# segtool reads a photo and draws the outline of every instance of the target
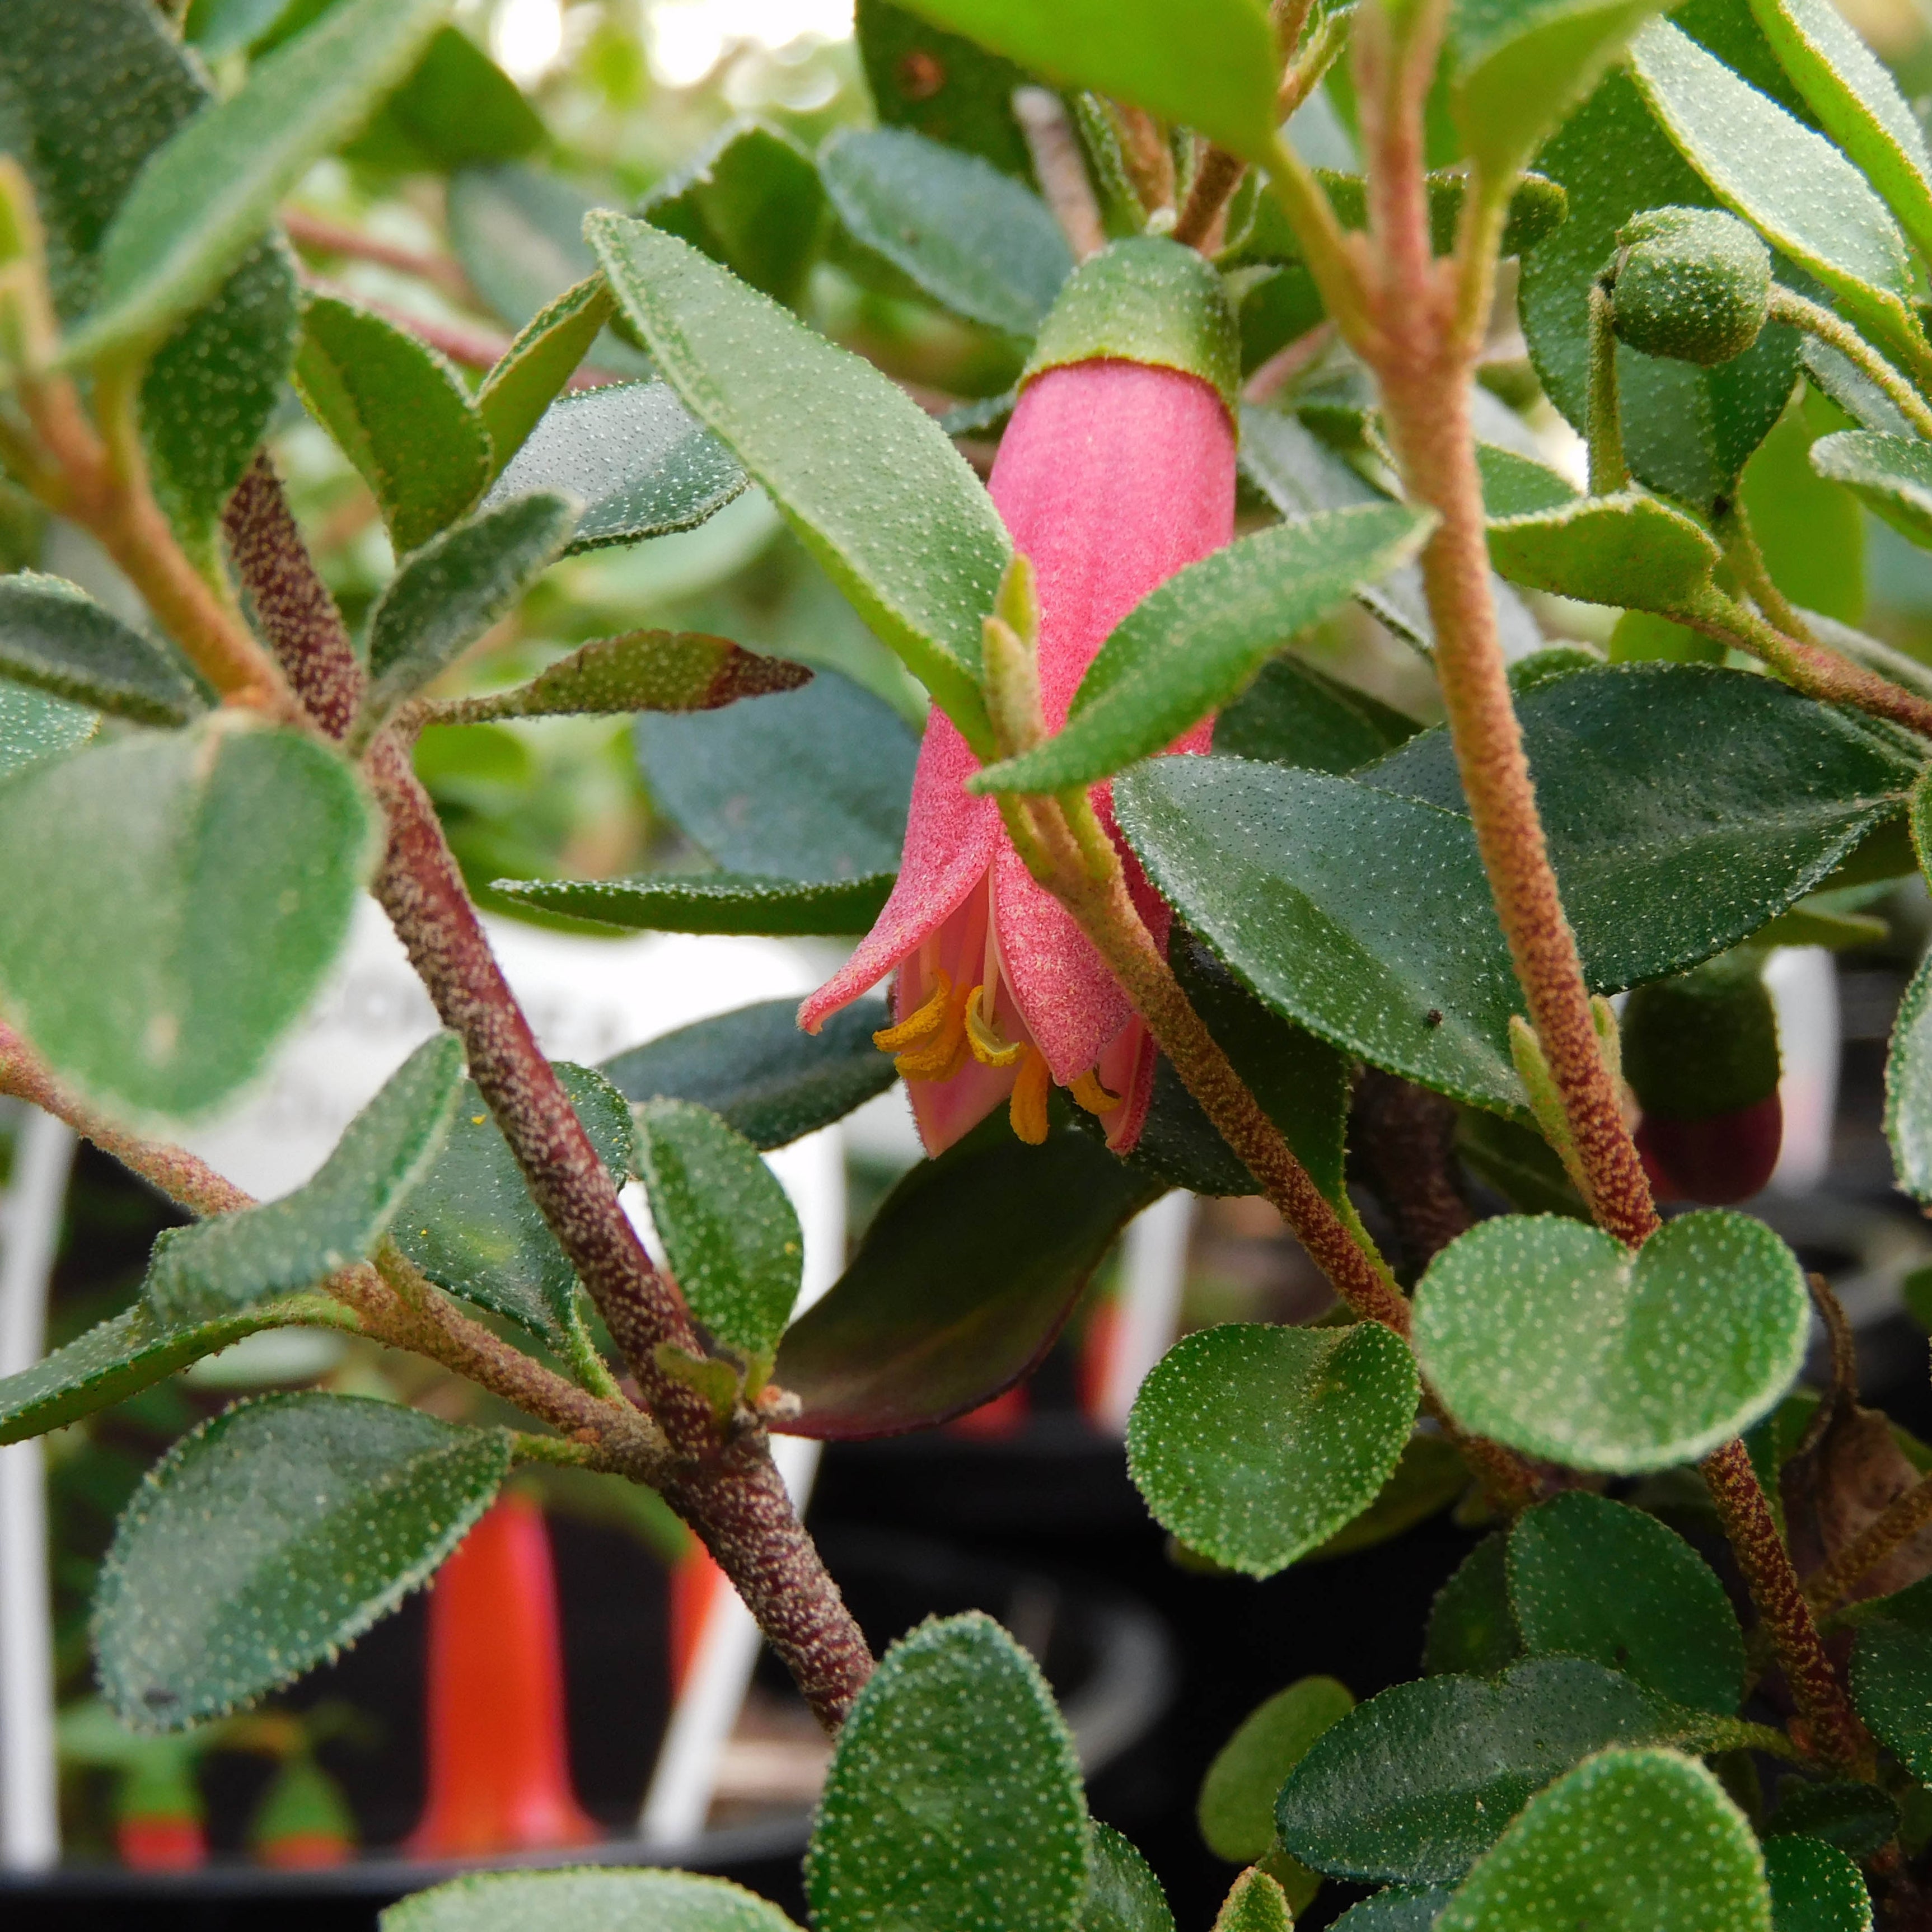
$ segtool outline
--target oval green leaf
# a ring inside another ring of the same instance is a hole
[[[728,639],[699,632],[646,630],[593,640],[550,666],[529,682],[502,692],[460,701],[455,714],[442,713],[446,722],[475,723],[510,718],[574,714],[632,713],[646,710],[677,712],[715,710],[746,698],[795,689],[811,681],[812,672],[800,664],[743,650]]]
[[[1079,1922],[1079,1932],[1174,1932],[1174,1920],[1160,1881],[1136,1848],[1118,1832],[1096,1820],[1092,1823],[1088,1890]]]
[[[0,577],[0,676],[78,705],[146,724],[172,727],[183,725],[206,708],[206,702],[188,668],[174,649],[124,625],[78,587],[58,578],[26,571]]]
[[[1484,1538],[1458,1566],[1433,1599],[1426,1634],[1422,1666],[1426,1676],[1459,1673],[1479,1677],[1496,1676],[1523,1654],[1523,1645],[1510,1603],[1508,1580],[1508,1530],[1498,1530]]]
[[[1286,1778],[1321,1736],[1354,1708],[1355,1700],[1346,1687],[1331,1676],[1312,1676],[1301,1679],[1262,1702],[1240,1725],[1210,1765],[1197,1801],[1196,1816],[1202,1838],[1216,1856],[1244,1864],[1263,1859],[1275,1844],[1274,1801]]]
[[[1886,1066],[1885,1128],[1900,1186],[1921,1203],[1932,1202],[1932,961],[1922,962],[1907,986],[1895,1020]]]
[[[1932,1779],[1932,1630],[1908,1610],[1906,1617],[1874,1615],[1858,1629],[1852,1659],[1850,1680],[1858,1714],[1875,1737],[1922,1785]]]
[[[568,1926],[572,1932],[798,1932],[791,1919],[771,1903],[722,1878],[673,1870],[586,1868],[556,1871],[488,1872],[466,1875],[393,1904],[380,1914],[381,1932],[526,1932],[539,1924]]]
[[[490,890],[506,899],[623,929],[773,936],[858,936],[868,931],[883,909],[896,878],[896,872],[883,872],[830,883],[728,872],[639,876],[612,880],[496,880]]]
[[[1763,1848],[1764,1865],[1771,1894],[1773,1932],[1870,1932],[1874,1923],[1870,1898],[1858,1866],[1844,1851],[1818,1838],[1782,1834],[1767,1840]]]
[[[1820,438],[1811,447],[1810,461],[1818,475],[1846,486],[1873,512],[1920,547],[1932,548],[1932,446],[1916,438],[1854,429]]]
[[[1687,611],[1706,593],[1722,554],[1712,537],[1690,518],[1654,497],[1635,491],[1576,499],[1557,508],[1496,520],[1488,526],[1490,556],[1499,573],[1513,583],[1582,601],[1670,615]]]

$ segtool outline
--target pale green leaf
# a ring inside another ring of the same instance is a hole
[[[1284,1780],[1319,1737],[1355,1706],[1354,1696],[1332,1676],[1312,1676],[1300,1679],[1263,1702],[1245,1718],[1210,1763],[1197,1802],[1196,1815],[1203,1840],[1218,1857],[1250,1864],[1264,1858],[1275,1843],[1274,1800]]]
[[[1845,486],[1874,513],[1921,548],[1932,548],[1932,446],[1917,438],[1860,429],[1840,431],[1820,439],[1810,446],[1810,463],[1819,476]]]
[[[812,673],[802,665],[745,650],[725,638],[698,632],[644,630],[593,640],[550,666],[526,684],[460,703],[460,716],[450,721],[475,723],[504,718],[560,715],[631,713],[644,711],[682,712],[714,710],[747,698],[794,689],[810,681]]]
[[[1214,1932],[1290,1932],[1294,1920],[1282,1888],[1276,1880],[1264,1870],[1252,1868],[1237,1878],[1216,1918]]]
[[[479,1873],[466,1875],[389,1906],[380,1916],[381,1932],[527,1932],[540,1924],[567,1927],[574,1932],[798,1932],[788,1917],[770,1902],[724,1879],[673,1870],[587,1868],[577,1870]]]
[[[59,757],[85,744],[98,728],[99,714],[63,700],[5,682],[0,682],[0,779],[46,759]]]
[[[179,726],[206,708],[206,702],[188,668],[172,648],[128,626],[71,583],[30,571],[0,577],[0,676],[77,705],[152,725]]]
[[[518,452],[578,367],[615,308],[615,302],[601,274],[587,278],[560,295],[526,324],[486,377],[476,398],[476,407],[488,434],[491,456],[490,479],[493,482]]]
[[[1512,582],[1582,601],[1668,614],[1684,610],[1707,590],[1721,554],[1712,538],[1689,516],[1653,496],[1634,490],[1576,500],[1558,508],[1506,518],[1489,524],[1489,546],[1492,560],[1499,572]]]

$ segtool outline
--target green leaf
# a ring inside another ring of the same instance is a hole
[[[1895,1598],[1886,1606],[1892,1614],[1872,1615],[1858,1630],[1851,1662],[1850,1684],[1857,1713],[1876,1738],[1921,1785],[1932,1780],[1932,1630],[1916,1604],[1899,1604]]]
[[[1724,205],[1756,226],[1773,245],[1826,286],[1855,321],[1897,348],[1924,353],[1924,340],[1911,308],[1912,272],[1904,240],[1882,202],[1842,154],[1676,28],[1660,20],[1648,26],[1631,44],[1630,71],[1661,125]]]
[[[1241,1724],[1210,1763],[1197,1802],[1196,1815],[1202,1838],[1216,1856],[1241,1864],[1252,1864],[1264,1858],[1275,1843],[1274,1799],[1280,1786],[1318,1737],[1354,1708],[1355,1700],[1346,1688],[1331,1676],[1312,1676],[1300,1679],[1264,1701]]]
[[[1394,749],[1420,728],[1412,721],[1363,692],[1336,682],[1292,656],[1271,658],[1238,699],[1220,712],[1215,722],[1213,746],[1219,753],[1342,775],[1350,772]]]
[[[819,169],[833,208],[855,239],[888,260],[938,302],[957,314],[1016,337],[1035,332],[1074,264],[1058,225],[1038,196],[987,161],[940,145],[909,129],[842,130],[826,143],[819,156]]]
[[[1522,1661],[1493,1681],[1448,1674],[1398,1685],[1358,1706],[1318,1738],[1284,1783],[1276,1804],[1277,1830],[1288,1852],[1316,1868],[1342,1876],[1419,1885],[1456,1880],[1492,1845],[1533,1792],[1606,1744],[1650,1743],[1673,1734],[1670,1708],[1626,1678],[1584,1659],[1552,1658]]]
[[[484,499],[486,511],[544,491],[573,497],[584,506],[562,554],[569,555],[692,528],[704,522],[742,493],[748,479],[728,451],[691,416],[662,382],[610,384],[563,396],[550,406]]]
[[[1311,1553],[1311,1560],[1326,1560],[1386,1542],[1448,1507],[1469,1490],[1470,1472],[1460,1452],[1442,1436],[1418,1431],[1406,1446],[1395,1472],[1368,1509]]]
[[[980,156],[1018,180],[1033,180],[1032,160],[1012,110],[1012,94],[1028,77],[1019,68],[958,35],[944,32],[888,0],[859,0],[855,10],[855,38],[880,124],[910,128],[942,145]]]
[[[184,18],[184,35],[209,59],[244,50],[266,37],[294,3],[294,0],[191,0]]]
[[[566,290],[530,319],[488,375],[476,396],[476,408],[488,434],[490,456],[490,480],[493,482],[520,448],[581,362],[615,309],[615,301],[601,275],[592,275]]]
[[[1437,1593],[1429,1617],[1423,1658],[1423,1669],[1429,1676],[1458,1672],[1475,1677],[1495,1677],[1523,1655],[1523,1645],[1510,1603],[1507,1570],[1509,1532],[1494,1531],[1477,1544]]]
[[[927,686],[978,752],[987,752],[992,740],[979,688],[980,621],[990,611],[1012,545],[988,496],[940,428],[884,375],[856,356],[832,346],[682,242],[646,224],[598,212],[585,228],[619,298],[679,396],[766,489],[811,552],[869,624]]]
[[[1215,1919],[1214,1932],[1290,1932],[1294,1920],[1280,1883],[1264,1870],[1252,1868],[1238,1876]]]
[[[544,123],[510,77],[458,28],[443,26],[433,34],[414,70],[379,108],[368,124],[344,149],[349,158],[368,166],[399,172],[442,172],[482,163],[513,160],[544,144],[547,136]]]
[[[381,1932],[526,1932],[538,1924],[568,1926],[572,1932],[798,1932],[792,1921],[775,1905],[725,1879],[673,1870],[587,1868],[577,1870],[483,1872],[466,1875],[392,1904],[380,1914]]]
[[[1498,182],[1504,182],[1527,164],[1544,136],[1590,90],[1645,19],[1662,9],[1665,0],[1461,0],[1453,17],[1452,38],[1455,72],[1450,99],[1466,151],[1481,172]]]
[[[206,708],[206,701],[188,668],[172,648],[123,624],[76,586],[56,578],[26,571],[0,578],[0,676],[79,705],[152,725],[181,726]]]
[[[1594,1932],[1650,1932],[1652,1928],[1697,1926],[1700,1932],[1772,1932],[1771,1901],[1756,1844],[1748,1822],[1710,1772],[1694,1760],[1664,1750],[1607,1751],[1536,1796],[1436,1918],[1437,1932],[1571,1932],[1586,1924]]]
[[[180,1730],[235,1709],[284,1685],[349,1644],[430,1578],[488,1508],[511,1463],[508,1432],[452,1424],[390,1402],[306,1392],[238,1403],[182,1438],[148,1476],[121,1518],[95,1593],[94,1656],[100,1685],[125,1724],[142,1731]]]
[[[0,1445],[39,1436],[122,1400],[193,1362],[251,1334],[292,1323],[349,1326],[353,1318],[339,1305],[313,1296],[294,1301],[260,1305],[206,1322],[177,1326],[164,1322],[143,1302],[93,1328],[29,1368],[0,1380]]]
[[[1900,1828],[1900,1808],[1887,1793],[1873,1785],[1850,1780],[1815,1783],[1798,1777],[1784,1780],[1762,1834],[1768,1839],[1788,1834],[1825,1842],[1858,1858],[1876,1852]]]
[[[1486,512],[1492,520],[1562,510],[1578,502],[1579,494],[1566,479],[1545,464],[1514,451],[1479,442],[1476,451]]]
[[[772,299],[790,306],[797,304],[817,249],[826,194],[812,157],[793,136],[766,123],[751,119],[728,124],[698,156],[654,190],[637,211],[650,224],[686,242]]]
[[[1428,514],[1393,503],[1321,513],[1248,535],[1181,570],[1135,608],[1106,640],[1076,692],[1067,726],[1035,749],[976,773],[968,784],[972,791],[1055,792],[1109,777],[1132,762],[1156,752],[1240,693],[1271,655],[1361,586],[1372,583],[1414,555],[1433,524]]]
[[[343,300],[311,295],[304,305],[302,340],[292,378],[304,404],[362,474],[376,498],[398,554],[417,549],[470,508],[489,479],[492,467],[490,435],[462,381],[444,358],[382,317]]]
[[[1717,200],[1658,125],[1628,72],[1620,68],[1606,76],[1588,100],[1556,133],[1538,158],[1538,166],[1565,185],[1569,214],[1563,226],[1522,258],[1520,302],[1523,326],[1538,376],[1552,401],[1580,434],[1587,428],[1589,286],[1616,249],[1617,232],[1634,213],[1654,206],[1714,206]],[[1639,481],[1700,508],[1732,492],[1744,463],[1784,411],[1797,376],[1802,336],[1784,325],[1770,325],[1743,356],[1713,369],[1648,357],[1622,344],[1616,352],[1626,458]]]
[[[1513,1618],[1530,1655],[1576,1654],[1616,1668],[1676,1704],[1734,1716],[1738,1707],[1744,1666],[1743,1640],[1728,1598],[1715,1574],[1676,1532],[1640,1510],[1576,1490],[1555,1498],[1520,1517],[1508,1544],[1508,1580]]]
[[[349,766],[309,736],[253,727],[231,710],[178,734],[135,736],[18,772],[0,784],[0,1004],[55,1068],[85,1090],[146,1114],[183,1118],[207,1112],[254,1075],[318,990],[344,940],[373,855],[370,812]],[[76,961],[117,961],[112,974],[76,970]]]
[[[1821,437],[1811,448],[1811,464],[1820,476],[1846,486],[1874,513],[1921,548],[1932,548],[1932,446],[1916,438],[1854,429]]]
[[[633,728],[638,757],[655,800],[682,832],[729,872],[804,880],[849,882],[898,870],[919,740],[892,706],[838,672],[822,670],[805,687],[748,704],[701,714],[641,716]]]
[[[1052,1344],[1090,1275],[1126,1222],[1160,1192],[1077,1129],[1059,1124],[1039,1148],[1019,1142],[998,1117],[937,1159],[915,1166],[886,1198],[841,1280],[788,1330],[777,1355],[772,1379],[802,1399],[802,1412],[786,1431],[827,1439],[865,1438],[928,1426],[975,1408],[1029,1372]]]
[[[891,1023],[884,1001],[868,998],[832,1014],[817,1036],[807,1034],[797,1025],[796,1000],[781,999],[754,1004],[688,1025],[605,1061],[601,1070],[629,1101],[640,1103],[664,1096],[692,1101],[710,1109],[760,1150],[772,1150],[838,1119],[889,1087],[897,1076],[890,1057],[873,1046],[872,1034]]]
[[[1050,1932],[1078,1925],[1087,1886],[1088,1824],[1084,1790],[1071,1738],[1035,1664],[992,1618],[975,1612],[922,1624],[890,1648],[856,1700],[838,1737],[805,1864],[806,1889],[820,1932],[891,1928],[896,1932]]]
[[[272,221],[276,206],[315,160],[359,124],[376,102],[407,70],[445,11],[446,0],[341,0],[311,27],[256,64],[239,92],[196,116],[143,170],[100,241],[99,286],[92,308],[66,343],[69,365],[86,365],[156,344],[175,323],[208,299]]]
[[[1748,466],[1742,482],[1742,506],[1775,586],[1800,609],[1850,626],[1863,616],[1866,592],[1864,516],[1855,496],[1819,476],[1809,458],[1825,427],[1835,428],[1842,420],[1837,410],[1802,393]],[[1816,634],[1820,643],[1838,644],[1820,628]]]
[[[355,734],[366,740],[394,707],[419,690],[516,606],[535,580],[562,552],[576,521],[578,504],[559,494],[541,491],[486,508],[445,531],[405,559],[374,608],[369,625],[370,682]]]
[[[1174,1920],[1159,1880],[1136,1847],[1118,1832],[1096,1820],[1091,1826],[1088,1889],[1078,1924],[1078,1932],[1174,1932]]]
[[[1488,545],[1494,566],[1508,580],[1575,599],[1671,615],[1688,610],[1707,589],[1722,554],[1713,538],[1693,519],[1657,498],[1634,490],[1578,499],[1555,508],[1491,522]]]
[[[98,714],[64,700],[0,681],[0,778],[6,778],[44,760],[60,757],[86,743],[98,727]]]
[[[1504,1216],[1478,1225],[1436,1256],[1416,1291],[1414,1343],[1418,1357],[1448,1408],[1466,1427],[1532,1454],[1582,1468],[1630,1474],[1700,1458],[1768,1412],[1790,1386],[1802,1362],[1810,1311],[1798,1260],[1765,1224],[1728,1210],[1695,1212],[1673,1220],[1634,1255],[1610,1236],[1561,1217]]]
[[[1922,1203],[1932,1201],[1932,959],[1921,963],[1905,991],[1894,1023],[1886,1066],[1885,1129],[1900,1187]]]
[[[897,874],[884,872],[830,883],[722,872],[713,873],[644,875],[610,880],[497,880],[490,890],[505,899],[626,930],[781,936],[858,936],[870,930],[889,897]]]
[[[372,1254],[408,1193],[436,1157],[449,1126],[460,1079],[463,1049],[455,1034],[442,1031],[416,1050],[352,1120],[313,1178],[289,1195],[272,1202],[166,1232],[156,1241],[143,1288],[144,1298],[160,1318],[172,1324],[205,1321],[276,1295],[315,1286],[329,1274]]]
[[[1419,1392],[1412,1355],[1399,1339],[1376,1323],[1308,1330],[1248,1324],[1227,1324],[1189,1336],[1168,1352],[1143,1382],[1130,1414],[1127,1435],[1130,1472],[1156,1520],[1184,1543],[1230,1568],[1265,1577],[1318,1546],[1367,1507],[1393,1472],[1412,1430]]]
[[[754,1360],[770,1354],[786,1328],[802,1280],[803,1248],[796,1216],[784,1190],[752,1144],[706,1108],[684,1100],[659,1097],[637,1108],[636,1170],[644,1184],[672,1274],[696,1318],[718,1341]]]
[[[1390,1886],[1357,1904],[1333,1922],[1338,1932],[1428,1932],[1452,1894],[1449,1888]]]
[[[433,1162],[409,1194],[391,1232],[395,1245],[430,1281],[472,1303],[513,1320],[542,1339],[556,1342],[568,1329],[574,1310],[576,1276],[530,1193],[520,1169],[473,1082],[464,1081],[458,1091],[451,1128]],[[606,1169],[620,1186],[628,1174],[634,1138],[629,1109],[622,1095],[595,1070],[560,1061],[553,1068]]]
[[[1816,1838],[1780,1834],[1765,1842],[1762,1856],[1770,1892],[1772,1932],[1870,1932],[1874,1921],[1870,1898],[1858,1864],[1844,1851]]]
[[[560,715],[693,712],[715,710],[746,698],[795,689],[811,681],[812,673],[800,664],[743,650],[728,639],[699,632],[644,630],[592,641],[550,666],[526,684],[462,702],[460,722],[466,724],[514,718]]]
[[[1166,120],[1192,128],[1252,160],[1264,158],[1274,136],[1280,52],[1265,14],[1250,0],[1212,0],[1183,10],[1149,0],[1067,0],[1048,9],[1029,0],[916,0],[910,10],[1052,80],[1131,102]]]

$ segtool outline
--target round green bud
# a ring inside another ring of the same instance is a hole
[[[1664,207],[1638,214],[1618,232],[1618,252],[1604,273],[1612,295],[1615,332],[1619,339],[1644,353],[1711,367],[1730,361],[1753,346],[1766,320],[1772,287],[1770,251],[1753,229],[1718,210]]]

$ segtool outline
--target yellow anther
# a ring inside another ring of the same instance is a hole
[[[1000,1069],[1014,1065],[1022,1059],[1027,1048],[1024,1042],[1008,1043],[981,1010],[984,986],[974,988],[965,1008],[965,1024],[968,1040],[974,1058],[983,1065]]]
[[[881,1051],[895,1054],[928,1040],[944,1024],[946,1006],[952,989],[950,977],[942,970],[936,973],[936,988],[913,1013],[896,1024],[874,1032],[874,1045]]]
[[[1024,1048],[1024,1056],[1010,1100],[1010,1121],[1016,1136],[1028,1144],[1042,1145],[1048,1136],[1048,1100],[1052,1084],[1047,1061],[1038,1047],[1028,1042]]]
[[[930,1027],[926,1037],[910,1049],[897,1054],[894,1065],[904,1079],[943,1082],[953,1078],[964,1064],[968,1054],[966,1010],[970,989],[953,985],[946,975],[939,975],[945,989],[937,1026]],[[920,1010],[922,1014],[934,1004],[930,1000]]]
[[[1077,1103],[1092,1114],[1101,1115],[1115,1109],[1120,1103],[1121,1096],[1107,1090],[1098,1078],[1096,1070],[1090,1069],[1073,1082],[1070,1090]]]

